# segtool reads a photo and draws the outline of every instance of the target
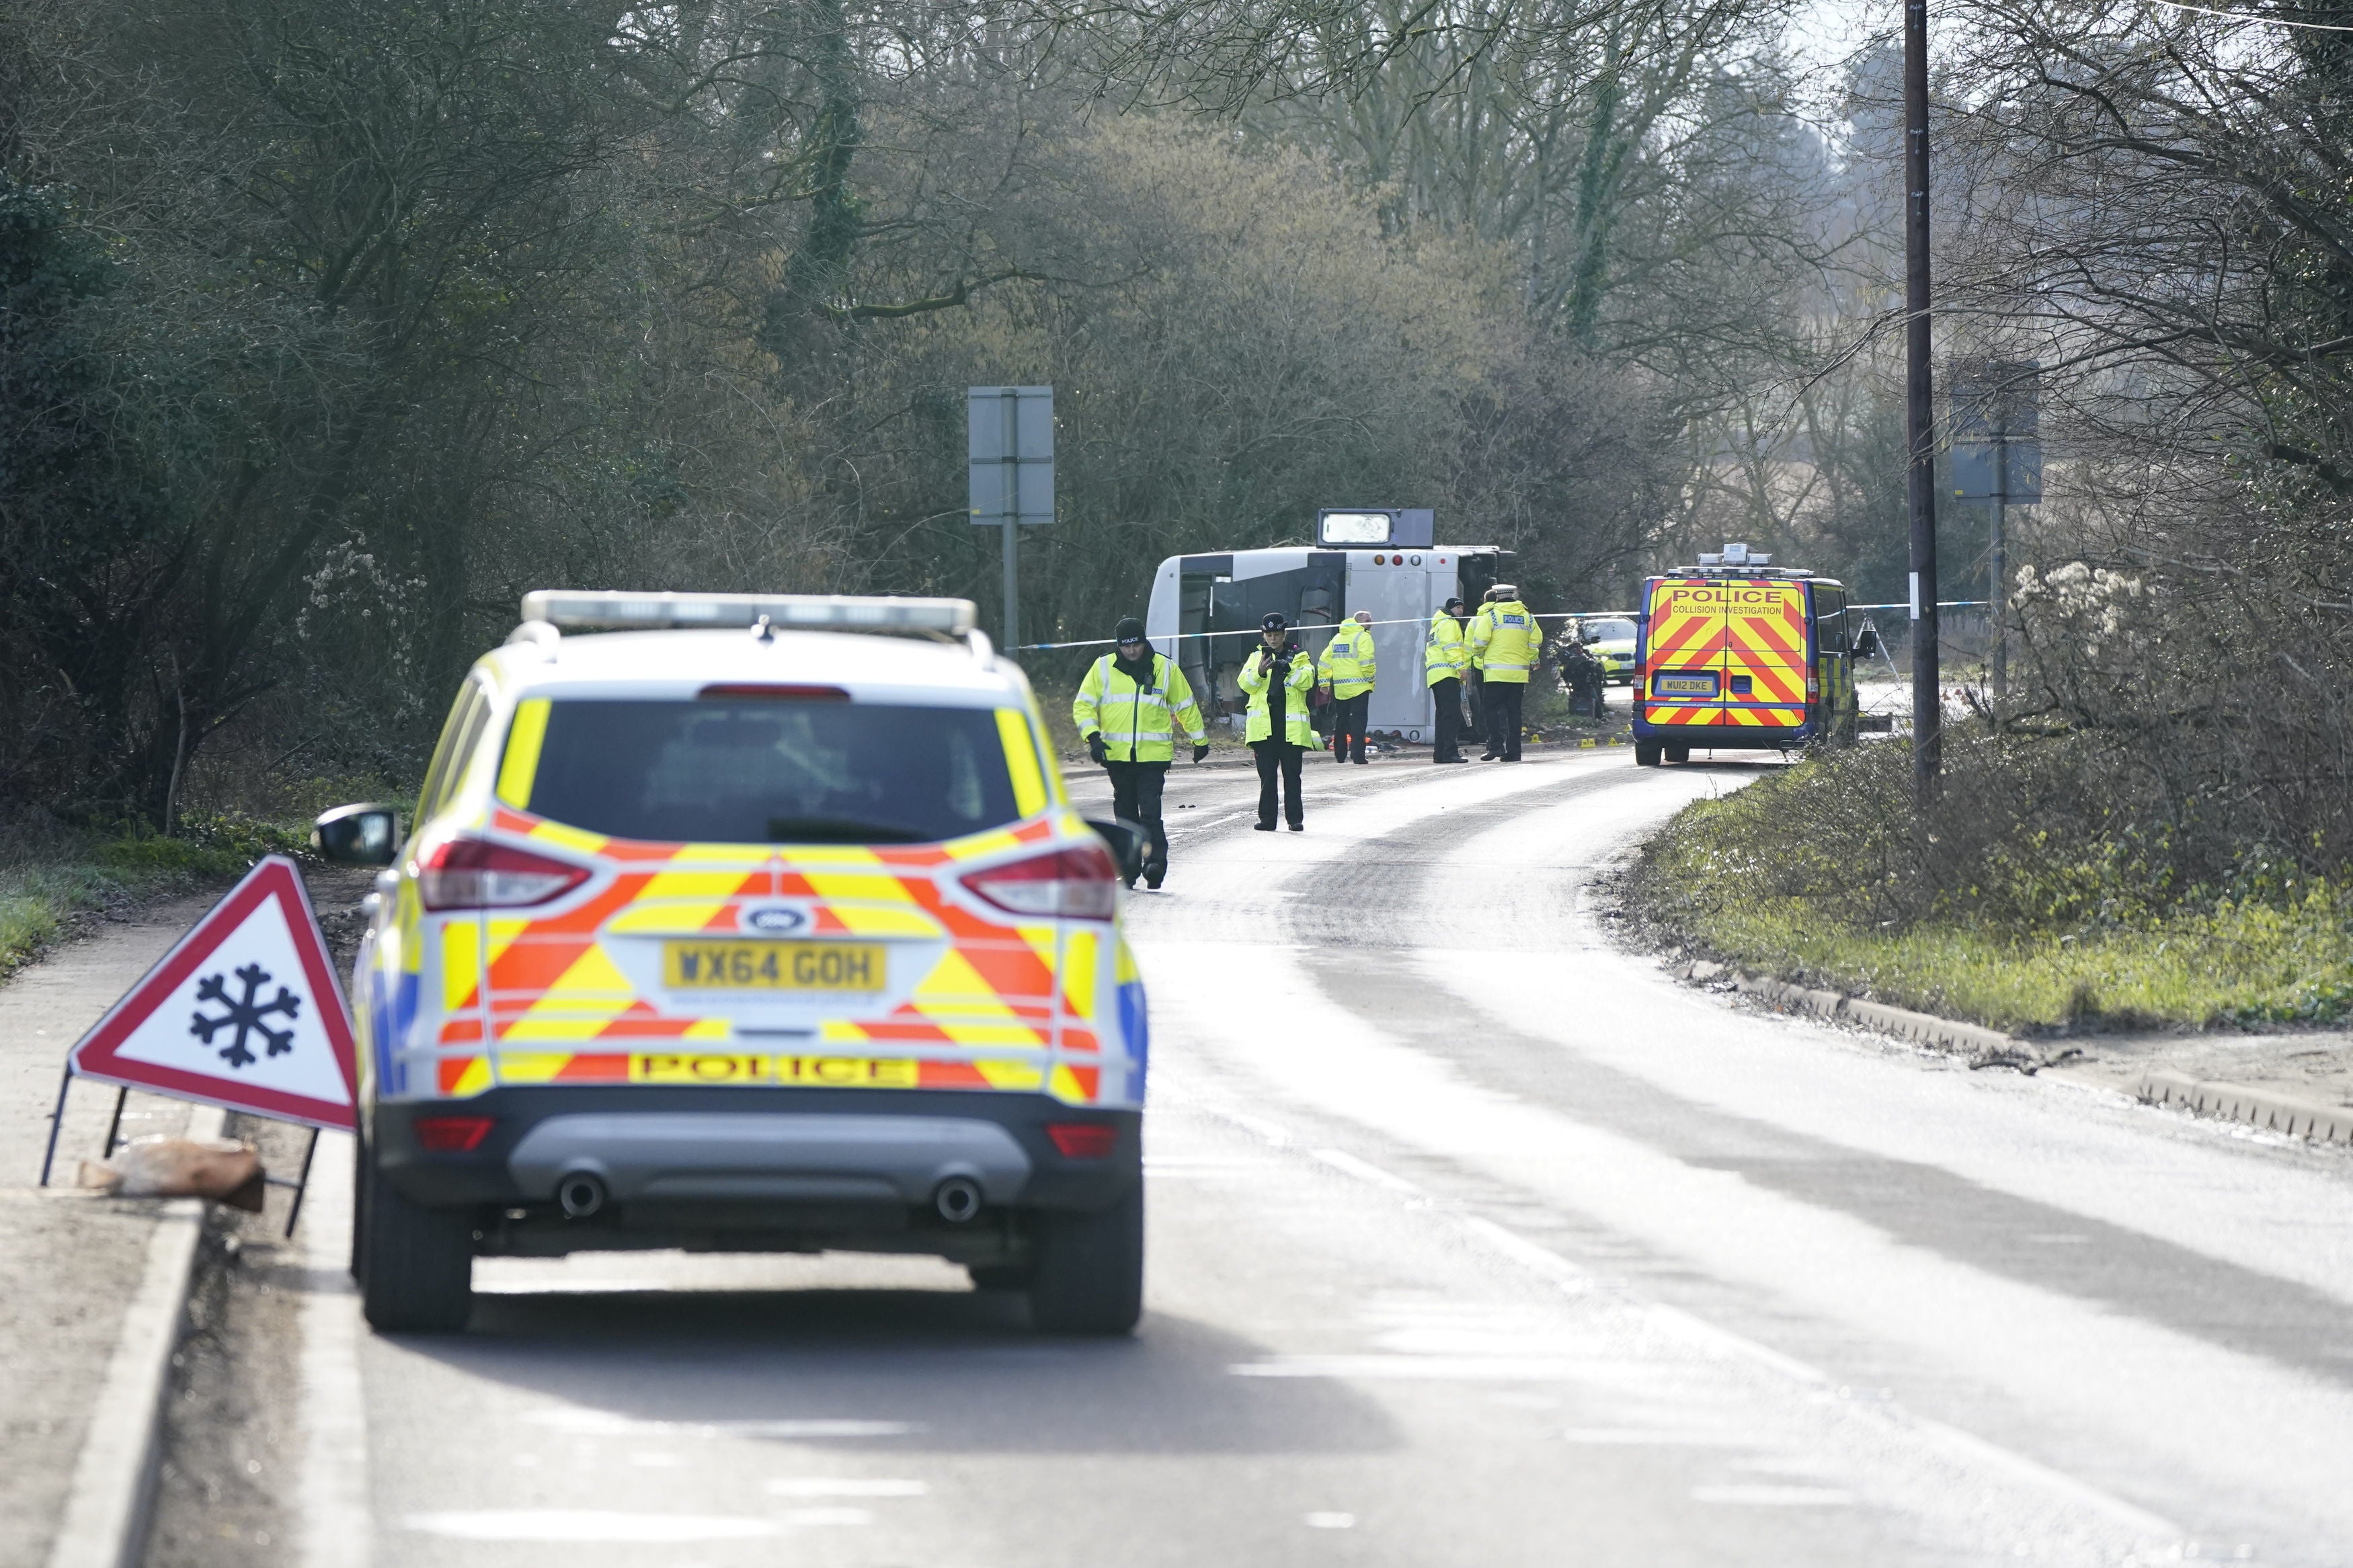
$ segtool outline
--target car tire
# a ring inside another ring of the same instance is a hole
[[[364,1218],[360,1247],[362,1300],[364,1317],[375,1331],[389,1332],[453,1332],[464,1330],[471,1310],[472,1227],[469,1215],[427,1208],[410,1202],[387,1183],[370,1160],[361,1161],[360,1194]]]
[[[1634,759],[1638,766],[1653,767],[1658,766],[1661,761],[1662,744],[1657,741],[1638,739],[1634,745]]]
[[[1686,745],[1665,745],[1662,752],[1664,761],[1675,763],[1683,763],[1688,762],[1690,755],[1690,747]]]
[[[1144,1250],[1144,1192],[1140,1177],[1113,1207],[1100,1214],[1044,1213],[1035,1222],[1035,1258],[1028,1289],[1032,1326],[1042,1332],[1109,1336],[1131,1333],[1141,1317]]]

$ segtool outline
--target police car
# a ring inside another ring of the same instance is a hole
[[[386,806],[346,806],[320,818],[316,842],[332,858],[385,865],[353,979],[363,1079],[354,1269],[369,1321],[379,1330],[454,1331],[467,1321],[474,1256],[554,1256],[591,1249],[910,1252],[963,1263],[980,1288],[1023,1289],[1037,1327],[1064,1332],[1124,1333],[1139,1317],[1143,1247],[1140,1123],[1148,1050],[1144,991],[1119,924],[1123,862],[1141,850],[1124,825],[1092,826],[1071,811],[1026,678],[993,653],[966,601],[538,592],[506,645],[477,661],[450,710],[405,845]]]
[[[1629,617],[1612,616],[1587,620],[1579,624],[1579,637],[1602,668],[1606,682],[1631,684],[1636,669],[1636,623]]]

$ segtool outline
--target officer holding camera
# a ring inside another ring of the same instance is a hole
[[[1256,757],[1261,790],[1257,831],[1275,831],[1279,784],[1283,816],[1291,831],[1303,831],[1302,776],[1304,750],[1315,743],[1308,711],[1308,696],[1315,679],[1314,662],[1293,637],[1282,614],[1268,614],[1261,622],[1261,644],[1245,658],[1237,683],[1248,696],[1246,741]]]

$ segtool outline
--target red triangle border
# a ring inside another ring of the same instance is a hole
[[[265,857],[147,972],[71,1049],[68,1065],[73,1075],[327,1130],[353,1131],[357,1099],[355,1045],[346,1002],[298,868],[286,856]],[[278,899],[346,1089],[347,1102],[343,1105],[256,1086],[239,1087],[233,1079],[120,1058],[115,1054],[132,1031],[148,1019],[262,902]]]

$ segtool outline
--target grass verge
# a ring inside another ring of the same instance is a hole
[[[1808,834],[1809,806],[1844,763],[1809,762],[1725,797],[1687,806],[1647,845],[1630,882],[1630,908],[1652,936],[1751,971],[2021,1034],[2075,1028],[2335,1022],[2353,1011],[2353,893],[2323,880],[2247,899],[2213,898],[2161,909],[2127,900],[2070,899],[2068,919],[2026,919],[1963,886],[1921,912],[1894,915],[1873,893],[1885,870],[1824,847],[1841,837],[1834,824]],[[2096,863],[2063,868],[2071,879],[2094,874]]]
[[[76,919],[228,881],[268,853],[308,854],[304,841],[294,830],[230,816],[212,816],[187,821],[178,836],[168,837],[140,832],[96,832],[50,825],[17,825],[0,831],[0,977],[5,977],[66,932]]]

